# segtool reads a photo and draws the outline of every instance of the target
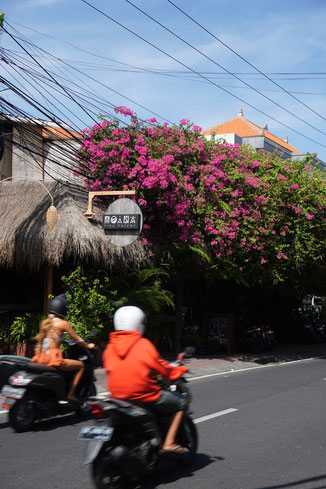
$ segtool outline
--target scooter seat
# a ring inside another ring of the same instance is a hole
[[[139,407],[143,409],[149,414],[152,416],[154,415],[154,417],[157,416],[158,413],[154,406],[153,406],[148,403],[143,402],[132,399],[125,399],[123,400],[133,405]]]
[[[24,369],[25,369],[31,372],[42,371],[48,371],[55,372],[57,373],[58,371],[56,367],[52,367],[47,365],[31,361],[31,362],[28,363],[24,365]]]
[[[141,408],[145,410],[151,417],[156,414],[154,407],[143,402],[127,398],[122,399],[118,398],[115,398],[110,396],[105,400],[114,404],[118,407],[124,408],[128,408],[132,406],[136,406]]]

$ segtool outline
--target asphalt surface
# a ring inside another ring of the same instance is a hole
[[[216,489],[279,489],[283,488],[308,489],[326,488],[325,450],[326,400],[326,345],[308,345],[304,348],[299,345],[286,350],[281,346],[271,352],[251,356],[235,355],[231,356],[221,355],[214,358],[194,358],[189,361],[190,372],[188,376],[193,395],[192,409],[200,440],[197,460],[194,466],[180,469],[171,461],[161,465],[143,487],[147,489]],[[72,414],[38,423],[31,432],[20,434],[14,433],[7,422],[5,413],[0,413],[0,486],[12,489],[90,489],[92,485],[88,467],[82,465],[85,443],[76,440],[81,427],[90,423]],[[99,391],[105,391],[105,371],[97,369]]]
[[[317,344],[281,344],[277,345],[270,351],[266,351],[255,354],[253,353],[237,353],[231,354],[223,353],[206,356],[195,356],[184,361],[189,370],[186,376],[189,379],[199,376],[216,376],[228,372],[233,372],[255,368],[259,368],[259,366],[270,366],[313,358],[326,356],[326,344],[321,343]],[[97,368],[96,375],[101,391],[106,390],[106,371],[102,368]]]

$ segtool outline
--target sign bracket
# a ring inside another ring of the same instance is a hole
[[[96,196],[105,196],[126,195],[136,195],[136,191],[134,190],[117,190],[115,191],[90,191],[88,195],[88,208],[86,212],[83,214],[89,219],[94,219],[95,215],[93,211],[93,198]]]

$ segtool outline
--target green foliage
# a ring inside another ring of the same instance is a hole
[[[114,286],[117,288],[119,295],[124,304],[136,305],[144,310],[148,313],[155,312],[159,312],[162,306],[173,308],[174,304],[171,293],[163,288],[161,278],[169,276],[166,272],[159,268],[153,268],[149,269],[136,269],[132,270],[125,276],[118,276],[113,279]]]
[[[146,336],[150,338],[157,345],[164,337],[164,343],[170,346],[171,340],[169,332],[166,323],[166,313],[174,308],[173,294],[163,286],[162,280],[168,278],[168,274],[160,268],[152,268],[150,269],[134,269],[130,271],[125,275],[119,275],[112,279],[114,286],[118,291],[118,295],[123,305],[133,305],[141,308],[146,314],[148,318],[146,332]]]
[[[81,267],[77,267],[74,271],[67,276],[63,276],[62,279],[64,290],[68,298],[70,305],[66,319],[72,326],[78,335],[86,339],[93,328],[101,330],[110,328],[114,311],[119,303],[116,298],[118,293],[110,287],[110,281],[107,275],[103,272],[89,272],[87,275],[82,273]]]
[[[96,341],[103,339],[106,340],[108,331],[112,330],[112,320],[115,309],[124,305],[134,305],[143,309],[149,318],[147,332],[149,337],[158,340],[161,334],[164,335],[165,323],[165,316],[161,313],[167,309],[173,309],[174,305],[172,293],[162,286],[162,279],[167,277],[167,273],[158,268],[131,270],[127,273],[110,277],[103,271],[92,271],[83,272],[80,266],[66,276],[62,276],[63,291],[67,295],[70,305],[66,319],[81,338],[89,338],[91,331],[95,328],[99,330]],[[24,316],[15,318],[11,327],[11,338],[16,342],[29,343],[38,334],[40,322],[45,317],[40,314],[28,314]]]
[[[200,348],[202,340],[200,334],[197,332],[191,332],[193,333],[183,334],[182,337],[182,344],[184,348],[187,347],[191,346],[196,348],[197,351]]]
[[[32,343],[34,337],[38,334],[40,322],[44,319],[44,316],[38,313],[28,313],[23,316],[15,318],[10,328],[10,334],[11,338],[14,342],[21,343]]]
[[[101,271],[89,271],[84,274],[79,266],[77,269],[67,276],[62,277],[63,286],[70,303],[67,319],[71,324],[78,335],[86,339],[92,329],[96,328],[103,332],[106,340],[108,331],[112,330],[112,320],[115,309],[124,305],[134,305],[144,310],[148,317],[148,336],[157,337],[160,330],[164,328],[164,316],[161,312],[166,308],[173,308],[174,306],[172,294],[162,286],[162,278],[167,276],[166,272],[158,268],[146,269],[137,269],[131,270],[124,274],[118,274],[108,277],[106,273]]]

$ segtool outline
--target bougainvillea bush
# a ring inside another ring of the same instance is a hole
[[[176,242],[202,250],[212,258],[211,265],[217,277],[233,279],[246,284],[270,282],[276,283],[291,278],[298,281],[317,267],[322,270],[325,264],[326,220],[326,194],[325,173],[311,166],[307,158],[304,162],[284,160],[274,154],[258,152],[250,148],[219,142],[207,141],[201,134],[201,128],[192,124],[187,120],[181,120],[179,125],[160,124],[154,119],[144,122],[139,121],[135,113],[124,107],[118,107],[116,112],[130,118],[129,125],[123,126],[116,120],[104,121],[84,131],[82,144],[78,156],[78,171],[86,173],[85,183],[90,190],[133,189],[137,191],[136,201],[143,210],[144,217],[143,242],[157,250],[168,250]]]

